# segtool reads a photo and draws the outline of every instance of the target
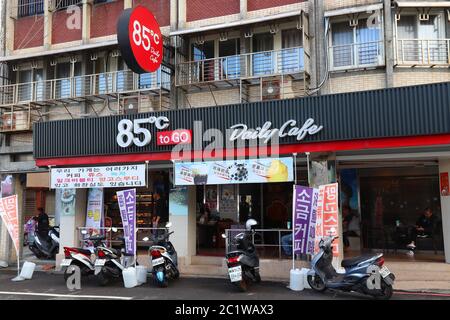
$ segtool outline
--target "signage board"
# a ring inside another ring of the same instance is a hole
[[[68,168],[55,168],[51,169],[51,189],[68,189],[73,188],[77,189],[84,188],[111,188],[134,187],[141,187],[146,186],[146,165],[120,165],[118,166],[90,167]]]
[[[118,21],[117,29],[118,43],[123,59],[131,70],[139,74],[157,71],[161,65],[163,57],[163,39],[159,25],[153,14],[146,8],[138,5],[135,9],[125,9]]]
[[[293,181],[294,177],[293,170],[293,157],[286,157],[284,158],[244,159],[242,160],[217,161],[180,163],[175,163],[175,185],[210,185],[233,184],[256,183],[287,182]]]

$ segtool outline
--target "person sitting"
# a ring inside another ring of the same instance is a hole
[[[292,233],[290,233],[288,234],[283,236],[281,239],[282,248],[285,255],[292,255],[293,250],[292,249],[292,241],[293,237]]]
[[[423,213],[419,218],[416,223],[415,227],[412,227],[410,231],[410,242],[407,246],[408,249],[413,250],[416,248],[415,242],[418,237],[432,237],[437,222],[437,218],[433,214],[432,210],[430,208],[426,208]]]
[[[45,212],[43,208],[38,208],[38,216],[36,217],[37,225],[37,229],[39,236],[43,238],[44,239],[48,236],[49,228],[49,218],[47,214]]]

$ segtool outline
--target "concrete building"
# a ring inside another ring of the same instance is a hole
[[[306,105],[315,96],[321,106],[332,100],[342,108],[357,98],[362,109],[374,101],[379,101],[372,116],[353,117],[352,113],[336,112],[334,130],[349,134],[338,139],[342,144],[326,147],[331,138],[307,141],[304,145],[293,146],[284,155],[296,154],[298,182],[309,183],[305,152],[316,167],[326,162],[327,170],[347,181],[350,189],[345,205],[358,214],[360,220],[358,237],[351,239],[350,249],[357,251],[396,248],[395,223],[398,219],[410,226],[425,207],[431,207],[442,223],[433,242],[423,244],[424,255],[430,250],[445,254],[445,262],[450,263],[450,198],[440,193],[443,174],[450,170],[449,133],[445,127],[433,128],[439,119],[430,120],[426,112],[436,113],[440,99],[423,101],[410,95],[437,89],[429,84],[450,81],[450,3],[446,1],[334,0],[208,0],[119,0],[115,1],[15,0],[6,3],[5,53],[0,59],[5,71],[5,81],[0,88],[1,136],[0,169],[3,175],[14,177],[15,192],[19,194],[21,218],[23,222],[41,206],[52,215],[56,212],[55,191],[49,189],[48,167],[92,166],[102,164],[148,162],[150,185],[141,193],[170,192],[173,166],[170,156],[163,157],[159,149],[141,151],[108,149],[111,132],[94,131],[105,139],[105,149],[111,152],[102,159],[100,149],[89,149],[90,139],[85,139],[77,150],[71,148],[83,131],[55,130],[62,123],[80,123],[105,116],[132,117],[145,113],[183,116],[173,130],[192,125],[189,121],[200,115],[214,119],[209,110],[234,109],[249,123],[257,117],[283,119],[283,113],[270,107],[293,104]],[[277,239],[288,229],[290,185],[243,185],[227,191],[218,186],[189,187],[189,216],[169,218],[177,220],[174,242],[179,249],[187,271],[190,265],[205,263],[205,256],[224,255],[217,234],[241,222],[238,215],[221,216],[225,222],[212,232],[196,223],[199,205],[207,203],[220,214],[220,201],[211,199],[231,191],[235,199],[243,200],[262,221],[262,229],[273,229],[276,235],[264,237],[261,244],[278,246]],[[154,13],[164,34],[165,52],[163,67],[155,73],[138,75],[128,69],[117,48],[116,22],[123,9],[144,5]],[[371,122],[384,105],[398,106],[389,97],[390,92],[405,94],[405,101],[420,102],[419,112],[398,107],[398,114],[384,119],[397,139],[370,144],[369,138],[388,139],[387,135],[376,135],[377,125]],[[76,194],[78,214],[73,217],[60,217],[63,244],[78,245],[78,236],[74,228],[84,226],[87,190],[79,189]],[[4,231],[0,243],[0,259],[4,258],[8,247]],[[396,88],[424,84],[423,89],[388,91]],[[114,189],[104,194],[112,212]],[[271,113],[255,117],[258,104]],[[34,132],[39,148],[33,151],[33,123],[38,130]],[[322,119],[312,106],[310,111],[331,126],[324,111]],[[374,100],[369,99],[381,89],[388,89]],[[59,134],[67,139],[67,150],[61,144]],[[419,128],[422,122],[424,130],[408,131],[410,126]],[[241,204],[236,202],[234,210],[242,213]],[[116,215],[112,217],[113,224],[121,224]],[[216,121],[210,128],[220,128],[220,121]],[[418,117],[409,119],[407,110]],[[271,212],[283,211],[283,218]],[[141,220],[151,219],[148,212]],[[370,90],[367,95],[354,93]],[[322,181],[329,180],[322,171]]]

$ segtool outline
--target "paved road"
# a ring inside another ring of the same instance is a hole
[[[11,279],[15,276],[15,272],[2,270],[0,274],[0,300],[36,300],[109,299],[128,300],[133,299],[156,300],[249,300],[322,300],[329,299],[348,300],[353,299],[366,301],[367,297],[357,294],[338,293],[328,292],[322,294],[307,290],[300,293],[287,289],[286,283],[266,282],[252,286],[248,293],[241,293],[225,279],[198,278],[184,277],[170,283],[168,288],[163,289],[155,287],[150,282],[142,286],[130,289],[125,289],[120,281],[115,282],[106,287],[99,287],[93,277],[83,278],[81,290],[72,292],[66,288],[62,274],[53,273],[35,272],[32,280],[20,282],[12,282]],[[392,299],[446,299],[450,300],[450,295],[426,295],[395,293]]]

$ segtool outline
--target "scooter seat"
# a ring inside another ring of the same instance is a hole
[[[371,255],[362,255],[364,256],[359,256],[354,258],[346,259],[345,259],[341,262],[341,266],[345,268],[354,266],[362,262],[372,258],[375,256]]]
[[[92,253],[90,250],[80,248],[76,248],[79,253],[90,256]]]

